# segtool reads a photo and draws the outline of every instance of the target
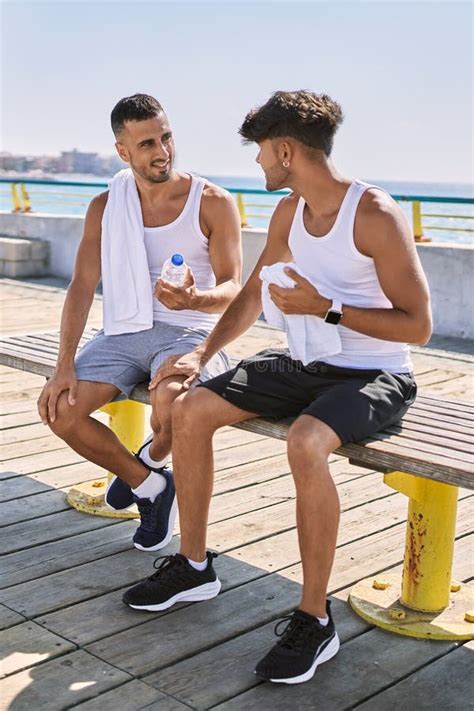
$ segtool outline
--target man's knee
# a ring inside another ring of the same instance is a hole
[[[152,408],[151,426],[154,431],[158,431],[164,427],[169,427],[171,424],[171,411],[173,403],[179,395],[183,393],[182,388],[182,378],[178,380],[174,379],[169,379],[161,382],[156,389],[152,391],[152,396],[151,400]]]
[[[287,440],[288,457],[291,464],[305,464],[309,466],[313,466],[318,463],[322,464],[326,463],[330,453],[341,444],[335,432],[327,425],[323,422],[308,415],[303,415],[298,418],[289,429]]]
[[[174,433],[178,429],[192,431],[188,428],[213,431],[219,427],[215,422],[215,418],[213,415],[212,398],[212,394],[203,388],[196,388],[178,396],[174,401],[171,408],[172,418],[172,427]]]
[[[49,425],[50,429],[58,436],[62,438],[67,438],[68,434],[77,427],[78,421],[83,414],[77,403],[74,405],[70,405],[68,401],[68,392],[63,392],[58,399],[56,406],[56,414],[54,422],[50,422]]]

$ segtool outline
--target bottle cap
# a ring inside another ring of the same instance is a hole
[[[184,262],[184,258],[181,254],[177,253],[172,255],[171,260],[172,264],[175,266],[181,266]]]

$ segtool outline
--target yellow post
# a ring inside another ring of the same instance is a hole
[[[245,203],[244,199],[243,194],[237,192],[236,199],[241,221],[241,227],[247,227],[248,225],[246,213]]]
[[[402,580],[398,574],[389,572],[360,581],[351,591],[349,599],[352,607],[364,619],[386,630],[413,637],[437,639],[470,639],[474,637],[474,624],[469,621],[473,603],[472,586],[459,583],[453,584],[451,579],[454,547],[458,489],[454,486],[429,480],[399,471],[385,474],[384,480],[386,484],[409,498]]]
[[[456,520],[458,489],[454,486],[397,472],[385,476],[385,482],[393,488],[409,495],[401,602],[409,608],[424,612],[434,612],[442,610],[449,605]]]
[[[141,403],[129,400],[109,403],[100,409],[109,415],[109,427],[125,447],[131,451],[137,451],[143,442],[144,436],[144,411],[145,406]],[[113,474],[109,472],[109,481]]]
[[[100,409],[109,415],[109,427],[129,451],[137,451],[143,442],[144,434],[144,425],[145,405],[134,401],[126,400],[107,404]],[[69,504],[80,511],[95,515],[120,518],[136,518],[139,514],[135,511],[115,511],[107,507],[104,502],[104,495],[107,484],[115,473],[109,471],[107,479],[102,479],[78,485],[69,490],[67,498]]]
[[[11,189],[13,205],[14,209],[12,210],[15,212],[20,212],[21,210],[21,204],[18,195],[17,190],[17,186],[16,182],[11,184]]]
[[[422,220],[421,205],[420,201],[413,201],[412,206],[413,228],[414,238],[416,242],[430,242],[431,238],[423,236],[423,229]]]
[[[23,201],[23,212],[30,212],[31,210],[31,204],[25,183],[21,183],[21,189]]]

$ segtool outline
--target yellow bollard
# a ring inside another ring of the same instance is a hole
[[[16,212],[20,212],[21,210],[21,204],[18,196],[17,189],[17,184],[12,182],[11,186],[11,190],[13,206],[13,211]]]
[[[423,236],[423,227],[422,222],[421,203],[418,201],[413,201],[412,204],[413,231],[415,242],[431,242],[431,238]]]
[[[389,572],[382,577],[365,579],[354,586],[349,597],[351,606],[364,619],[386,630],[413,637],[437,639],[470,639],[474,637],[474,632],[465,617],[473,601],[473,585],[455,584],[451,581],[454,546],[458,491],[457,487],[401,472],[391,472],[383,477],[386,484],[409,498],[405,549],[402,578],[398,575]]]
[[[137,451],[144,439],[144,425],[145,405],[131,400],[124,400],[107,404],[100,409],[109,415],[109,427],[129,451]],[[135,511],[115,511],[107,507],[104,502],[104,495],[107,484],[114,474],[109,471],[107,479],[102,479],[77,485],[68,491],[67,499],[69,504],[80,511],[95,515],[120,518],[136,518],[139,514]]]
[[[241,227],[248,227],[244,197],[242,193],[237,193],[236,199],[241,221]]]
[[[401,602],[412,609],[427,612],[434,612],[442,610],[449,605],[456,520],[458,489],[454,486],[417,477],[412,477],[414,490],[409,500]]]
[[[31,212],[31,204],[25,183],[21,183],[21,188],[23,203],[23,212]]]
[[[423,232],[421,212],[421,205],[419,201],[413,201],[412,204],[413,230],[415,241],[421,241],[423,237]]]
[[[144,436],[144,405],[138,402],[129,400],[112,402],[102,407],[101,410],[109,415],[109,427],[125,447],[132,452],[136,452],[143,442]],[[109,481],[113,474],[109,472]]]

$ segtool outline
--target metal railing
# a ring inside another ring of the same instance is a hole
[[[45,205],[64,205],[69,208],[85,207],[98,190],[107,188],[109,183],[100,181],[91,182],[26,178],[0,178],[0,185],[10,186],[12,207],[14,212],[32,213],[35,207]],[[401,203],[411,203],[411,217],[414,237],[417,242],[431,241],[430,237],[425,236],[424,230],[435,231],[473,233],[474,229],[470,227],[447,224],[432,224],[433,219],[445,221],[474,219],[474,214],[465,214],[442,212],[422,212],[422,205],[426,203],[445,205],[474,205],[474,198],[418,195],[408,195],[392,194],[393,199]],[[287,191],[276,191],[271,193],[262,189],[256,189],[228,187],[226,189],[235,196],[243,227],[251,227],[254,220],[262,226],[267,225],[279,197],[286,195]],[[49,190],[37,190],[37,186],[49,186]],[[80,188],[81,191],[64,190],[64,188]]]

